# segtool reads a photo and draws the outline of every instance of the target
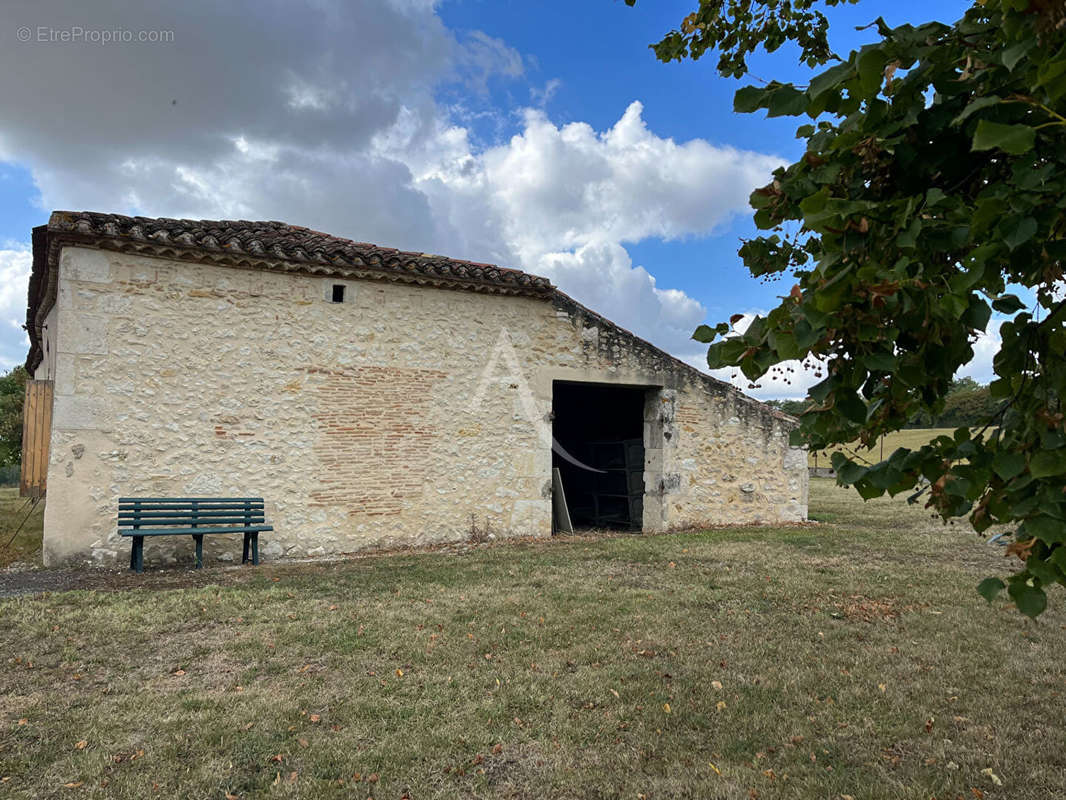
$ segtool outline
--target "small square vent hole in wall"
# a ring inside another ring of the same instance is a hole
[[[345,302],[345,291],[346,287],[342,284],[332,284],[332,302],[337,303],[341,303]]]

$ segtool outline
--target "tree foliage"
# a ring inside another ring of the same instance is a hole
[[[753,276],[793,276],[794,284],[778,306],[738,334],[726,323],[698,328],[694,338],[708,343],[710,367],[736,366],[752,381],[795,358],[816,365],[821,379],[809,392],[814,403],[801,417],[793,442],[815,449],[860,440],[867,446],[919,415],[940,416],[957,370],[973,358],[976,337],[997,328],[1001,341],[989,390],[998,407],[976,426],[963,427],[916,450],[899,449],[878,465],[861,465],[838,453],[832,461],[841,482],[855,487],[863,498],[910,491],[946,518],[967,516],[977,532],[999,524],[1011,526],[1015,539],[1008,550],[1023,563],[1007,582],[991,577],[979,589],[989,600],[1005,587],[1021,612],[1036,617],[1046,606],[1045,588],[1066,581],[1066,434],[1061,398],[1066,391],[1066,297],[1063,287],[1066,242],[1066,14],[1062,0],[979,0],[953,25],[936,22],[891,28],[880,18],[870,27],[877,40],[839,59],[827,48],[825,18],[810,0],[701,0],[699,9],[653,48],[663,61],[718,49],[720,71],[736,77],[745,71],[744,56],[760,45],[771,51],[787,39],[798,43],[804,62],[825,66],[804,86],[776,82],[737,91],[734,110],[809,118],[797,131],[807,151],[751,196],[755,223],[765,234],[744,243],[739,252]]]
[[[946,396],[943,409],[939,415],[933,416],[928,412],[921,412],[909,422],[909,428],[979,427],[998,414],[1002,407],[1004,400],[993,397],[988,387],[979,384],[970,377],[954,380]]]
[[[26,378],[26,370],[21,366],[17,366],[4,375],[0,377],[0,467],[19,463],[21,459],[22,429],[23,425],[22,416]]]

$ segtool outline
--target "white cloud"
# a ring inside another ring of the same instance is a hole
[[[999,350],[1002,344],[998,331],[999,324],[1005,320],[998,318],[989,324],[988,331],[980,334],[972,345],[974,356],[972,360],[958,371],[957,377],[970,377],[982,384],[988,383],[996,378],[992,364],[994,356]]]
[[[466,136],[451,128],[436,139],[445,146],[412,164],[417,186],[426,194],[437,217],[449,220],[456,253],[480,252],[549,277],[566,292],[625,327],[682,357],[696,352],[690,334],[705,317],[705,307],[679,289],[661,289],[643,266],[634,267],[623,245],[651,237],[670,239],[710,234],[747,208],[747,196],[781,161],[774,157],[712,145],[702,139],[679,143],[650,132],[642,117],[642,103],[632,102],[615,125],[600,134],[584,122],[557,126],[540,110],[525,109],[522,130],[506,143],[478,153],[472,151]]]
[[[32,262],[32,256],[28,246],[15,244],[0,250],[0,367],[4,372],[24,360],[29,343],[22,327],[25,321],[28,283]]]
[[[751,388],[751,383],[739,369],[729,368],[708,371],[706,364],[706,348],[697,353],[684,359],[692,365],[734,386],[748,394],[761,400],[778,399],[804,399],[810,387],[824,378],[826,370],[816,371],[818,362],[809,358],[806,362],[795,360],[783,362],[756,382],[756,388]],[[991,363],[1002,344],[997,327],[1007,318],[997,315],[989,324],[989,331],[979,334],[972,345],[974,357],[956,372],[956,377],[970,377],[985,385],[996,378]],[[766,316],[767,310],[760,309],[744,312],[733,326],[738,333],[743,333],[756,316]]]
[[[540,109],[486,109],[486,89],[492,80],[525,80],[525,58],[507,44],[476,30],[457,36],[443,25],[429,0],[312,0],[299,10],[280,0],[226,4],[194,0],[181,5],[159,3],[93,11],[99,28],[174,30],[172,44],[53,47],[35,43],[0,48],[0,95],[19,112],[0,119],[0,157],[29,167],[46,207],[211,218],[279,219],[366,241],[508,265],[547,275],[576,299],[679,356],[694,358],[700,349],[688,336],[706,314],[701,304],[678,288],[660,287],[646,268],[632,263],[625,245],[651,237],[674,239],[712,234],[745,209],[748,195],[781,160],[696,139],[679,143],[647,129],[640,102],[633,102],[610,129],[599,131],[582,122],[558,126]],[[85,22],[61,0],[27,1],[0,8],[0,29],[23,25],[61,28]],[[487,117],[518,132],[508,140],[481,145],[471,131],[470,116]],[[550,79],[530,95],[544,105],[560,83]],[[452,96],[460,98],[445,107],[437,101],[443,86]]]
[[[562,81],[557,78],[552,78],[545,82],[544,86],[540,88],[533,86],[530,87],[530,98],[533,104],[540,108],[544,108],[550,101],[562,86]]]

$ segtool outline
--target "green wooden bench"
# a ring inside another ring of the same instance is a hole
[[[271,525],[265,524],[264,498],[226,497],[201,497],[185,498],[119,497],[118,531],[121,536],[132,537],[130,569],[139,573],[143,571],[143,544],[145,536],[192,535],[196,545],[196,568],[202,568],[202,544],[204,535],[242,533],[244,537],[242,563],[248,562],[250,552],[253,565],[259,564],[258,533],[273,530]]]

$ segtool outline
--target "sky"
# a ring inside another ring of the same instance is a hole
[[[31,231],[57,209],[208,219],[272,219],[382,245],[516,267],[548,277],[569,295],[696,367],[705,365],[705,347],[689,338],[697,325],[767,311],[789,287],[752,279],[736,254],[742,239],[756,235],[746,199],[775,169],[803,154],[794,134],[800,120],[732,112],[732,93],[750,81],[719,78],[714,57],[664,65],[648,49],[695,7],[698,0],[639,0],[634,8],[619,0],[305,0],[255,0],[182,2],[6,0],[0,17],[0,369],[23,362],[28,346],[24,329]],[[890,25],[958,19],[968,4],[951,0],[862,0],[856,5],[830,10],[832,44],[842,54],[869,41],[871,32],[855,30],[882,15]],[[749,59],[752,76],[805,83],[810,75],[788,48]],[[788,385],[767,380],[752,395],[800,398],[814,378],[802,376]],[[995,334],[977,341],[977,358],[963,373],[988,381]],[[714,374],[745,389],[748,381],[721,370]]]

